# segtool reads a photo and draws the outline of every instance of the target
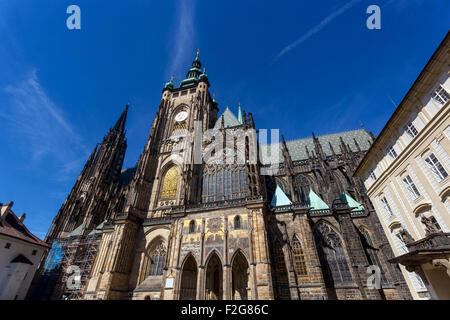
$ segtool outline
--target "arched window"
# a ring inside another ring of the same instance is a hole
[[[176,122],[173,127],[171,135],[171,137],[174,137],[184,135],[187,133],[187,125],[185,121],[181,122]]]
[[[166,247],[163,241],[160,241],[153,249],[150,255],[151,256],[150,265],[150,270],[149,275],[152,276],[157,276],[162,275],[166,257]]]
[[[193,219],[191,222],[190,220],[189,229],[189,233],[195,233],[195,222]]]
[[[241,227],[241,219],[239,215],[237,215],[236,217],[235,215],[234,222],[234,229],[240,229]]]
[[[176,197],[177,190],[179,179],[179,174],[177,168],[173,165],[166,173],[163,180],[163,185],[160,199],[172,199]]]
[[[328,286],[334,286],[335,283],[351,282],[352,278],[340,237],[338,235],[327,223],[322,222],[317,225],[314,231],[314,235],[317,246],[319,256],[322,265],[325,283]]]
[[[292,247],[293,256],[294,264],[295,271],[297,275],[307,275],[307,270],[306,266],[304,253],[300,242],[296,235],[294,237]]]
[[[213,202],[234,199],[245,198],[247,195],[247,172],[244,165],[214,165],[203,169],[202,199],[203,203]]]

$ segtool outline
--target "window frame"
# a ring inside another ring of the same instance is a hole
[[[403,128],[404,128],[405,132],[408,134],[411,139],[414,139],[418,134],[419,133],[417,129],[413,123],[412,121],[408,121]]]
[[[394,212],[392,210],[391,206],[390,206],[388,201],[385,195],[381,195],[380,198],[380,202],[381,202],[383,206],[383,210],[387,213],[389,218],[393,217],[394,216]]]
[[[393,145],[388,148],[387,152],[391,159],[394,160],[398,157],[398,155],[394,147],[394,145]]]
[[[434,152],[429,152],[424,158],[425,163],[426,163],[428,168],[433,174],[436,179],[440,182],[446,179],[449,175],[447,171],[439,159],[435,154]],[[432,157],[434,157],[435,161],[433,161]]]
[[[450,94],[442,84],[438,84],[433,91],[431,95],[432,99],[438,104],[441,106],[443,106],[449,99],[450,101]]]
[[[420,198],[421,196],[421,194],[414,182],[408,173],[406,173],[402,178],[402,180],[406,188],[414,201]]]

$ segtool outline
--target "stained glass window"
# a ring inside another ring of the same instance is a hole
[[[205,168],[203,171],[203,182],[202,199],[204,203],[242,198],[246,197],[247,193],[247,173],[244,165],[235,166],[231,165],[214,165],[209,168]]]
[[[241,227],[241,220],[239,215],[235,217],[234,220],[234,229],[240,229]]]
[[[193,219],[191,222],[190,220],[189,229],[189,233],[194,233],[195,231],[195,222]]]
[[[306,266],[304,253],[300,242],[298,238],[295,236],[293,240],[292,248],[294,264],[295,272],[296,270],[297,275],[307,275],[307,270]]]
[[[161,199],[172,199],[176,197],[177,190],[179,178],[179,174],[177,168],[173,165],[166,173],[164,177],[162,190],[161,195]]]
[[[161,241],[153,250],[151,253],[150,270],[149,275],[151,276],[155,276],[162,275],[166,257],[166,248],[163,242]]]
[[[316,228],[314,232],[315,239],[318,247],[319,257],[323,266],[323,270],[325,281],[327,286],[332,286],[336,283],[351,282],[352,278],[340,237],[337,234],[327,223],[320,223]]]

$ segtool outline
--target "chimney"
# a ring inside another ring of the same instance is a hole
[[[18,218],[19,218],[20,222],[22,222],[23,223],[26,217],[26,213],[22,213]]]

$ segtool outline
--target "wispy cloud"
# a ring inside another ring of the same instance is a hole
[[[79,168],[81,159],[86,157],[87,150],[84,145],[81,137],[66,118],[60,108],[53,102],[39,82],[37,74],[37,69],[32,69],[24,79],[15,84],[7,86],[4,90],[10,97],[9,102],[2,109],[0,113],[0,118],[3,118],[7,127],[13,138],[15,145],[22,148],[29,156],[29,165],[33,165],[33,163],[43,159],[53,159],[58,167],[56,174],[60,180],[72,173]]]
[[[310,37],[319,32],[335,19],[344,13],[355,5],[362,0],[353,0],[348,2],[343,6],[339,8],[335,11],[322,20],[319,24],[310,29],[303,35],[290,44],[283,48],[276,56],[272,62],[275,62],[284,55],[298,46],[310,38]]]
[[[195,35],[194,21],[196,2],[191,0],[181,0],[178,4],[175,18],[177,22],[175,30],[173,34],[172,45],[170,49],[172,53],[167,70],[168,76],[175,76],[176,81],[178,81],[185,77],[183,73],[186,68],[186,63],[189,63],[187,59],[192,59],[196,48],[194,47]]]

